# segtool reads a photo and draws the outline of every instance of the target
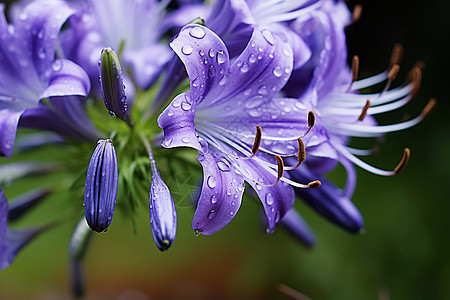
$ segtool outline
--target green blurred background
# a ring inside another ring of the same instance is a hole
[[[449,7],[446,1],[349,1],[351,7],[356,3],[363,4],[363,13],[360,21],[348,29],[350,58],[354,53],[360,56],[361,76],[378,73],[387,66],[392,46],[399,41],[406,48],[401,79],[417,60],[423,60],[426,64],[421,90],[413,102],[399,112],[390,114],[381,121],[397,122],[405,112],[415,116],[432,96],[437,98],[438,106],[426,120],[408,131],[388,135],[382,145],[380,153],[368,159],[376,166],[392,168],[401,157],[402,150],[406,145],[412,149],[411,162],[400,176],[388,178],[380,177],[358,169],[358,184],[353,200],[365,218],[365,234],[350,235],[324,220],[299,201],[295,205],[317,234],[318,244],[312,249],[307,249],[279,229],[272,235],[266,235],[260,225],[260,204],[250,197],[246,197],[238,214],[226,228],[212,236],[195,237],[191,229],[193,209],[188,206],[188,192],[181,191],[177,209],[179,217],[177,239],[169,251],[162,253],[154,245],[148,220],[148,211],[144,209],[137,217],[138,234],[133,234],[131,223],[118,211],[108,233],[96,235],[84,264],[87,288],[85,299],[292,299],[276,287],[283,284],[303,293],[313,299],[450,299],[450,245],[449,240],[450,218],[450,204],[445,187],[450,177],[450,138],[448,88],[450,84],[449,68],[450,40]],[[0,273],[0,299],[70,299],[68,243],[76,221],[71,221],[42,235],[22,251],[12,265]],[[51,219],[57,217],[62,205],[56,193],[28,217],[28,222],[45,221],[43,213]],[[181,174],[168,183],[171,187],[184,180],[187,174]],[[339,170],[330,176],[338,182],[343,183]],[[19,189],[36,184],[36,179],[32,182],[24,181]],[[5,190],[8,196],[18,191],[11,187]]]

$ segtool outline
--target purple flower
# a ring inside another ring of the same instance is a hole
[[[124,68],[131,68],[131,73],[136,84],[142,89],[147,88],[155,82],[163,67],[171,57],[170,49],[165,45],[158,42],[164,32],[161,26],[163,13],[165,9],[165,2],[158,2],[154,0],[92,0],[77,4],[79,13],[70,18],[70,27],[64,36],[63,47],[67,55],[83,66],[94,81],[98,74],[97,64],[100,57],[101,49],[109,47],[118,50],[121,54],[121,62]],[[129,88],[133,84],[126,84]]]
[[[14,142],[19,121],[23,115],[33,115],[40,99],[57,96],[74,95],[87,95],[90,88],[89,79],[84,71],[72,62],[65,59],[55,59],[55,46],[60,28],[66,19],[75,12],[62,1],[54,0],[32,2],[23,9],[14,20],[14,24],[8,24],[4,15],[4,5],[0,4],[0,75],[2,79],[0,86],[0,155],[12,156]]]
[[[106,231],[110,224],[113,216],[116,201],[118,182],[118,171],[116,154],[111,140],[99,140],[96,148],[90,160],[87,172],[84,197],[85,214],[88,225],[93,230],[99,232]]]
[[[218,36],[208,28],[198,25],[188,25],[182,29],[178,37],[170,44],[185,65],[190,79],[191,92],[178,95],[159,117],[158,124],[164,131],[165,141],[161,144],[167,148],[187,146],[197,149],[199,153],[198,161],[203,165],[203,183],[202,190],[193,221],[193,229],[204,234],[211,234],[219,230],[231,221],[239,209],[246,181],[254,188],[262,202],[268,222],[268,232],[272,232],[276,224],[292,206],[294,199],[294,191],[290,185],[305,188],[318,186],[318,181],[307,185],[291,181],[283,172],[284,168],[282,156],[300,146],[299,138],[313,126],[307,122],[307,116],[314,116],[293,99],[271,99],[283,87],[290,75],[293,63],[293,55],[291,46],[265,28],[255,29],[247,47],[231,66],[227,48]]]
[[[102,96],[106,107],[109,111],[110,115],[114,116],[114,115],[123,120],[127,120],[128,119],[125,89],[123,82],[121,66],[116,54],[111,48],[102,49],[100,64],[100,81]]]
[[[27,228],[18,230],[13,230],[8,227],[8,205],[7,200],[4,194],[2,189],[0,187],[0,271],[7,267],[12,263],[19,251],[31,241],[35,237],[46,229],[48,228],[48,226],[32,227]]]

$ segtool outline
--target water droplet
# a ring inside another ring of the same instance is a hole
[[[189,143],[189,141],[190,141],[188,137],[184,137],[180,140],[184,143]]]
[[[235,201],[232,201],[231,204],[233,206],[235,206],[236,202],[235,204]]]
[[[202,49],[200,50],[199,51],[199,55],[203,57],[205,54],[205,53]]]
[[[208,214],[208,216],[207,214],[208,219],[213,219],[215,216],[215,211],[216,210],[212,209],[211,210]]]
[[[192,85],[194,87],[196,87],[200,85],[200,81],[199,77],[197,77],[193,80]]]
[[[282,75],[282,68],[278,66],[277,66],[273,68],[273,74],[277,77],[281,77]]]
[[[45,32],[43,29],[39,31],[37,35],[38,39],[43,39],[45,34]]]
[[[211,65],[208,72],[209,77],[215,77],[216,73],[216,70],[214,66],[212,65]]]
[[[215,204],[216,202],[217,204],[218,199],[214,194],[210,199],[211,203]]]
[[[184,45],[183,45],[181,49],[182,53],[186,55],[190,55],[193,51],[193,47],[187,44],[186,44]]]
[[[273,53],[269,53],[268,56],[271,60],[272,59],[274,58],[274,54]]]
[[[38,51],[38,57],[41,59],[45,59],[46,57],[46,51],[42,46]]]
[[[258,191],[262,190],[262,188],[260,184],[256,184],[256,188]]]
[[[197,237],[201,235],[201,231],[198,229],[194,229],[194,235]]]
[[[27,12],[23,12],[19,15],[19,19],[22,21],[25,21],[28,17],[28,16]]]
[[[234,214],[234,212],[233,211],[229,211],[230,216],[233,216]]]
[[[220,81],[219,80],[219,85],[225,85],[227,81],[227,77],[225,76],[224,75]]]
[[[227,189],[226,193],[229,197],[231,194],[231,190],[229,189]]]
[[[176,108],[178,108],[181,104],[181,99],[177,98],[176,97],[172,103],[172,106]]]
[[[190,30],[189,34],[193,37],[198,39],[202,39],[206,34],[206,33],[203,28],[199,27],[194,27]]]
[[[261,106],[261,105],[268,99],[260,95],[258,95],[254,97],[249,99],[246,101],[245,106],[247,108],[256,108]]]
[[[253,54],[252,53],[249,57],[249,59],[248,59],[250,63],[252,63],[256,62],[257,59],[255,55]]]
[[[211,58],[215,56],[215,50],[214,49],[210,49],[208,53],[209,53],[209,55]]]
[[[228,164],[223,161],[219,161],[218,163],[217,161],[217,165],[220,170],[224,172],[226,172],[230,171],[230,168]]]
[[[292,50],[289,46],[285,46],[283,49],[284,56],[285,55],[289,57],[292,56]]]
[[[241,72],[245,73],[249,71],[249,67],[248,63],[244,62],[241,67],[241,69],[240,67]]]
[[[209,187],[213,189],[214,188],[217,186],[217,181],[215,177],[213,176],[209,176],[207,180],[207,184]]]
[[[277,211],[275,217],[275,223],[278,223],[280,219],[281,214],[280,211]]]
[[[270,31],[266,29],[265,29],[261,32],[264,38],[270,45],[274,45],[275,43],[275,39]]]
[[[225,62],[226,60],[226,55],[223,50],[218,50],[217,53],[216,59],[217,63],[221,64]]]
[[[260,86],[258,90],[258,94],[267,96],[268,94],[267,90],[267,86],[263,85],[261,86]]]
[[[108,111],[109,115],[113,117],[115,116],[115,113],[112,111]]]
[[[173,117],[174,113],[173,111],[168,111],[167,114],[167,116],[171,117],[172,115]]]
[[[267,193],[265,197],[266,203],[266,204],[270,206],[271,205],[274,203],[274,199],[271,193]]]
[[[189,111],[191,108],[191,104],[187,102],[183,101],[181,104],[181,108],[185,111]]]

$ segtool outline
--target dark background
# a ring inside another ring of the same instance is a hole
[[[422,87],[414,101],[401,110],[383,117],[385,122],[398,122],[406,112],[413,116],[419,113],[431,97],[437,98],[438,105],[431,115],[419,125],[404,132],[388,135],[381,146],[381,152],[368,159],[373,165],[390,169],[398,161],[405,146],[411,147],[411,162],[400,176],[387,178],[380,177],[358,169],[358,185],[353,199],[365,218],[365,234],[350,235],[320,218],[301,202],[295,204],[318,235],[318,245],[309,251],[278,229],[272,236],[265,235],[259,226],[258,203],[247,197],[233,222],[223,230],[212,236],[194,237],[190,225],[193,212],[190,208],[177,207],[179,218],[177,240],[168,252],[160,253],[153,243],[146,213],[139,215],[138,234],[134,235],[123,215],[118,214],[108,233],[97,237],[85,263],[88,288],[87,299],[188,299],[292,299],[279,291],[277,285],[282,283],[315,299],[450,299],[450,203],[446,186],[450,180],[449,88],[450,83],[449,68],[450,40],[449,7],[448,1],[348,1],[352,8],[357,2],[363,6],[361,20],[348,29],[349,57],[359,54],[361,64],[360,73],[362,77],[382,71],[387,67],[393,45],[400,42],[405,48],[402,70],[396,84],[400,84],[416,61],[425,61]],[[73,224],[67,224],[41,237],[23,251],[13,265],[0,273],[0,299],[56,299],[69,298],[67,246]],[[333,178],[341,182],[338,172]]]

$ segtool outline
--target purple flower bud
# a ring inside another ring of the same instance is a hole
[[[174,203],[169,189],[161,177],[157,169],[155,161],[151,159],[152,178],[149,196],[150,222],[155,243],[161,251],[167,250],[172,244],[176,236],[177,222],[177,216]]]
[[[125,91],[125,87],[123,83],[122,72],[119,60],[114,51],[110,48],[104,48],[101,53],[101,59],[99,63],[100,69],[100,82],[103,99],[106,107],[108,109],[111,116],[116,116],[123,120],[127,120],[128,116],[127,111],[127,107]]]
[[[96,148],[92,156],[88,167],[85,188],[84,201],[86,221],[91,229],[98,232],[106,231],[111,222],[114,211],[116,201],[118,182],[118,174],[116,154],[111,140],[99,140]]]

